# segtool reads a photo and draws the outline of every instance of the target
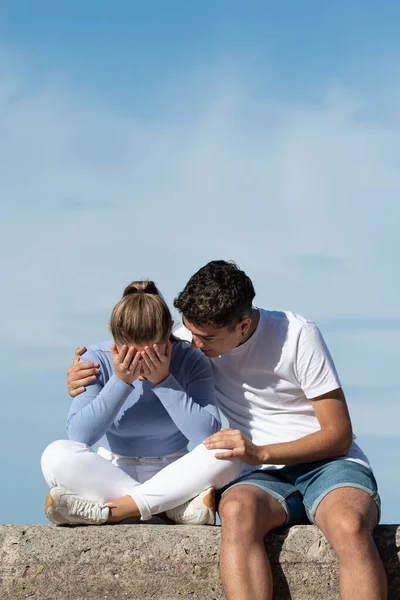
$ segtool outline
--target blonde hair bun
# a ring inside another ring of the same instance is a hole
[[[125,297],[131,294],[143,293],[155,295],[161,295],[158,289],[153,281],[149,280],[144,280],[142,281],[135,281],[129,284],[124,290],[123,297]]]

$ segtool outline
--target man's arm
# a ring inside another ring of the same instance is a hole
[[[292,442],[268,445],[260,448],[261,464],[292,464],[324,460],[345,455],[350,449],[353,437],[351,421],[343,391],[339,388],[333,391],[318,397],[312,400],[313,409],[321,427],[319,431],[312,433]]]
[[[115,420],[120,410],[133,389],[132,385],[127,383],[118,377],[115,373],[108,379],[101,366],[99,375],[86,387],[84,392],[77,395],[72,401],[67,420],[67,426],[68,438],[91,446],[103,436]],[[94,362],[99,359],[101,363],[101,357],[96,356],[95,352],[89,349],[84,357]]]
[[[320,426],[320,430],[288,443],[276,444],[266,447],[262,454],[263,462],[274,464],[291,464],[318,461],[345,455],[350,448],[352,441],[352,428],[345,398],[334,363],[323,337],[315,324],[310,321],[302,326],[298,340],[298,347],[294,359],[294,365],[300,387],[305,395],[309,399]]]
[[[342,389],[339,388],[312,400],[313,407],[321,428],[320,430],[293,441],[256,447],[240,430],[224,429],[205,440],[204,445],[210,449],[227,449],[231,452],[216,454],[216,458],[226,459],[234,457],[239,457],[245,462],[252,465],[265,464],[292,464],[312,462],[338,457],[347,454],[352,443],[352,426],[344,395]]]
[[[69,395],[73,398],[85,391],[86,386],[94,382],[100,372],[98,362],[80,362],[80,358],[86,351],[86,347],[82,346],[77,348],[74,355],[73,364],[67,369],[67,386]]]

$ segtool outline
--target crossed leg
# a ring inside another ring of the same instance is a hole
[[[373,531],[378,521],[378,510],[368,493],[360,489],[343,487],[334,490],[327,494],[320,504],[316,512],[315,521],[335,551],[339,561],[340,591],[341,600],[387,600],[387,580],[385,571],[373,539]]]
[[[222,528],[220,563],[221,576],[227,600],[272,600],[272,575],[264,543],[264,537],[271,530],[284,524],[286,519],[286,513],[280,503],[267,493],[254,485],[241,485],[228,490],[222,497],[219,508]]]
[[[158,473],[140,483],[110,461],[102,457],[84,444],[68,440],[59,440],[47,446],[42,456],[42,470],[46,481],[50,488],[57,486],[63,487],[86,499],[111,503],[111,508],[108,522],[115,523],[128,518],[141,516],[146,519],[180,505],[194,497],[209,487],[221,488],[240,475],[242,464],[239,459],[217,460],[214,456],[217,450],[207,450],[202,443],[188,453],[163,468],[158,464]]]

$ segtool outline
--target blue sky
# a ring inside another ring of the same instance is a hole
[[[400,173],[400,41],[397,30],[400,6],[396,1],[276,2],[235,1],[63,2],[0,1],[0,172],[2,293],[0,297],[2,340],[0,378],[3,392],[2,477],[5,484],[1,500],[2,522],[46,522],[42,510],[46,489],[39,470],[40,453],[50,441],[65,436],[65,417],[70,403],[65,388],[65,372],[77,345],[94,343],[107,337],[106,324],[112,307],[129,280],[148,276],[155,280],[170,303],[191,274],[210,259],[234,259],[253,278],[260,307],[292,310],[318,322],[326,338],[342,378],[359,443],[371,458],[382,492],[384,522],[399,522],[400,482],[397,466],[400,457],[398,361],[400,321],[399,285],[397,280]]]

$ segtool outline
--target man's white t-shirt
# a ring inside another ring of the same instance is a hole
[[[218,357],[211,359],[213,370],[218,406],[227,419],[230,427],[241,430],[256,446],[293,441],[321,429],[310,400],[341,387],[333,361],[320,332],[315,324],[294,313],[259,309],[260,320],[254,333],[245,343]],[[367,457],[353,440],[352,448],[344,458],[369,466]],[[182,326],[175,334],[182,339],[191,339],[191,333]],[[284,465],[262,465],[262,469],[279,469]]]

